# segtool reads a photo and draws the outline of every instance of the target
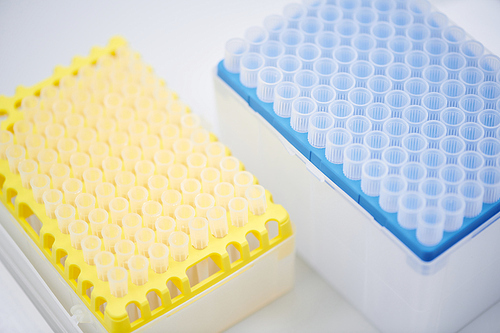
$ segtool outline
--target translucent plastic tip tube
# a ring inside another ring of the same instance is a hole
[[[225,51],[224,66],[229,72],[234,73],[239,73],[240,69],[240,61],[242,56],[248,49],[248,43],[244,39],[238,38],[233,38],[228,41],[225,46]]]
[[[411,105],[420,105],[423,96],[429,92],[429,86],[427,82],[423,79],[419,77],[411,78],[404,83],[404,91],[410,96],[411,100]]]
[[[353,15],[353,19],[357,24],[359,27],[359,33],[362,34],[369,34],[371,30],[371,28],[378,20],[378,15],[372,8],[364,7],[362,8],[357,9]]]
[[[334,31],[335,24],[342,18],[342,13],[338,7],[331,5],[322,5],[324,6],[320,7],[317,13],[318,17],[321,21],[323,23],[324,29],[324,30],[329,31]],[[322,3],[319,0],[318,3]]]
[[[30,121],[24,120],[18,120],[18,121],[14,123],[13,128],[14,133],[17,143],[18,144],[23,146],[25,145],[26,137],[33,132],[33,125]]]
[[[350,70],[351,76],[352,74],[356,81],[356,87],[361,87],[366,88],[368,79],[373,75],[375,70],[374,69],[373,65],[371,64],[367,61],[362,60],[358,60],[351,65]]]
[[[95,195],[95,189],[98,185],[102,183],[103,179],[103,174],[101,170],[97,168],[87,168],[83,173],[83,178],[86,190],[86,192]]]
[[[448,74],[448,79],[458,79],[459,75],[459,74],[466,66],[466,59],[461,54],[455,53],[449,53],[445,55],[444,55],[441,61],[441,65],[447,70]]]
[[[457,107],[461,98],[465,95],[465,88],[464,84],[457,80],[447,80],[441,85],[440,90],[441,94],[446,97],[447,101],[447,107]]]
[[[442,57],[448,52],[448,46],[445,41],[439,38],[432,38],[428,40],[427,40],[424,45],[424,50],[427,55],[428,55],[430,62],[431,65],[439,65],[441,62]]]
[[[317,86],[319,82],[319,77],[313,71],[309,70],[300,70],[295,74],[294,79],[294,83],[299,87],[300,91],[300,97],[311,97],[311,93],[313,88]]]
[[[77,153],[72,154],[70,158],[70,164],[73,172],[73,176],[78,179],[82,180],[84,171],[88,169],[90,165],[90,158],[87,154],[79,152],[75,152]]]
[[[309,43],[304,43],[297,48],[296,53],[298,58],[301,62],[302,64],[302,68],[305,70],[313,70],[313,65],[315,61],[319,59],[321,55],[321,51],[315,44]]]
[[[383,128],[383,132],[389,137],[390,141],[390,146],[402,146],[402,140],[404,136],[408,134],[409,130],[408,124],[404,120],[400,118],[391,118],[384,123]]]
[[[483,55],[484,51],[484,47],[483,44],[477,41],[473,40],[467,40],[462,43],[459,48],[460,53],[464,56],[467,62],[467,66],[470,67],[477,67],[478,65],[479,58]]]
[[[126,171],[121,171],[116,174],[116,175],[114,179],[116,185],[117,195],[118,196],[123,197],[127,197],[128,193],[130,190],[135,184],[135,176],[132,172]]]
[[[272,103],[274,100],[274,90],[279,83],[283,80],[283,74],[279,70],[274,67],[265,67],[260,70],[258,75],[257,90],[257,97],[265,103]]]
[[[334,120],[334,127],[339,128],[345,128],[347,119],[348,119],[352,116],[354,112],[354,108],[350,102],[342,100],[338,100],[331,103],[328,108],[328,112],[333,116]]]
[[[135,244],[130,240],[119,240],[115,245],[115,250],[117,262],[118,266],[123,268],[128,269],[128,260],[131,258],[135,251]]]
[[[6,130],[0,130],[0,158],[5,160],[6,156],[6,151],[9,146],[13,145],[14,140],[13,138],[13,134],[10,132]],[[29,137],[37,134],[32,134],[27,137],[26,146],[28,150],[28,157],[31,158],[37,157],[35,152],[34,157],[30,155],[30,149],[32,145],[30,144]],[[36,146],[42,148],[43,148],[45,142],[44,138],[40,136],[41,137],[36,137],[37,140],[34,139],[33,141],[37,142]],[[43,144],[42,146],[40,142],[43,140]]]
[[[110,291],[112,295],[119,298],[127,295],[128,291],[128,272],[125,268],[121,267],[112,267],[108,272],[108,279],[109,283]]]
[[[181,183],[187,178],[188,170],[183,164],[173,164],[168,170],[168,172],[167,172],[170,185],[171,189],[177,190],[181,190]]]
[[[143,255],[133,255],[128,261],[128,266],[132,283],[139,286],[147,283],[148,279],[148,273],[149,263],[148,258]]]
[[[478,66],[483,72],[484,74],[484,81],[495,81],[498,74],[500,70],[500,59],[498,56],[490,54],[485,54],[487,55],[484,55],[479,59]]]
[[[380,131],[372,131],[367,133],[363,140],[364,145],[369,149],[370,153],[370,159],[376,159],[380,160],[381,158],[382,151],[389,146],[389,137],[384,133]]]
[[[279,15],[268,15],[264,20],[264,28],[267,32],[269,36],[269,40],[279,40],[280,33],[284,31],[287,25],[287,22],[283,16]]]
[[[178,229],[188,234],[189,234],[189,222],[194,218],[196,214],[195,210],[192,206],[188,205],[180,205],[175,209],[174,216],[175,214],[176,224],[178,228]]]
[[[131,212],[137,213],[141,213],[142,205],[147,201],[149,194],[146,188],[142,186],[134,186],[128,191],[127,195],[129,199],[130,204]]]
[[[355,80],[353,76],[347,73],[336,73],[331,79],[331,84],[336,92],[338,101],[339,100],[347,100],[348,93],[355,85]]]
[[[460,195],[450,193],[452,194],[447,194],[440,199],[439,202],[438,207],[442,209],[445,213],[445,217],[444,230],[448,232],[452,232],[460,229],[463,223],[464,213],[466,207],[464,199]]]
[[[459,127],[466,121],[466,117],[463,111],[457,108],[447,108],[442,111],[440,115],[440,119],[442,123],[446,125],[447,131],[447,135],[451,135],[458,136],[459,132]]]
[[[265,190],[262,186],[258,185],[250,185],[245,192],[245,198],[247,199],[250,212],[254,215],[261,215],[265,213],[267,208],[267,204]]]
[[[336,34],[340,35],[341,45],[350,45],[352,39],[355,35],[359,33],[359,26],[352,20],[346,19],[349,18],[345,16],[345,11],[344,14],[344,19],[338,21],[334,28]]]
[[[406,64],[398,63],[393,63],[387,67],[386,71],[386,75],[389,77],[392,82],[394,90],[403,90],[405,81],[410,78],[411,74],[411,70]]]
[[[47,189],[43,194],[43,200],[45,207],[46,215],[50,218],[55,220],[56,216],[55,212],[58,206],[60,206],[62,203],[63,196],[62,192],[56,189]]]
[[[438,12],[432,12],[425,17],[425,22],[426,26],[430,29],[431,33],[431,37],[435,38],[439,38],[442,36],[442,32],[444,28],[448,25],[449,21],[448,17],[442,13]]]
[[[167,271],[169,262],[169,251],[168,247],[164,244],[160,243],[155,243],[148,249],[150,265],[152,270],[157,274],[161,274]]]
[[[468,218],[476,217],[482,210],[484,194],[484,188],[480,183],[476,181],[468,180],[459,185],[458,191],[461,196],[465,200],[465,205],[464,216]]]
[[[426,206],[437,206],[439,200],[446,192],[446,186],[441,180],[433,178],[428,178],[419,184],[419,192],[423,195],[426,200]]]
[[[339,36],[332,32],[324,31],[319,33],[316,37],[316,45],[320,48],[322,57],[332,59],[333,57],[333,52],[335,48],[339,46],[341,42]]]
[[[408,124],[409,129],[409,133],[420,133],[421,131],[422,124],[428,120],[428,114],[424,107],[416,105],[407,107],[404,111],[403,109],[402,119],[406,121]]]
[[[61,204],[56,208],[55,212],[55,216],[57,220],[59,229],[63,234],[69,234],[68,227],[71,223],[75,221],[75,215],[76,211],[74,207],[72,205],[68,204]]]
[[[417,228],[418,222],[418,218],[421,211],[425,208],[426,202],[423,196],[416,192],[405,192],[399,199],[398,204],[397,219],[400,226],[406,229],[412,230]]]
[[[269,36],[268,32],[264,28],[257,26],[253,26],[246,29],[244,37],[249,47],[249,52],[254,52],[258,53],[262,44],[268,40]],[[242,62],[243,57],[240,60],[240,67]]]
[[[299,21],[307,15],[307,8],[303,4],[295,3],[290,3],[283,8],[283,15],[288,22],[288,27],[291,28],[298,29],[298,25]]]
[[[391,111],[391,116],[394,118],[401,118],[404,109],[405,109],[410,105],[411,101],[410,96],[406,92],[402,91],[395,91],[397,90],[389,92],[385,97],[386,104],[390,107]]]
[[[484,189],[484,193],[483,202],[487,204],[494,203],[500,199],[500,171],[495,167],[486,167],[479,171],[478,176],[478,180]]]
[[[354,143],[349,145],[344,149],[343,164],[343,172],[346,177],[352,180],[360,180],[362,173],[362,165],[369,159],[370,153],[367,147],[361,144]]]
[[[228,224],[226,212],[225,208],[218,206],[216,206],[211,208],[207,211],[206,215],[212,235],[217,238],[221,238],[227,235],[228,231]]]
[[[283,45],[281,43],[274,41],[266,41],[261,47],[261,54],[263,57],[265,66],[274,67],[276,67],[277,63],[277,60],[285,53],[285,49]]]
[[[300,91],[299,87],[295,84],[291,82],[283,82],[276,86],[273,107],[274,111],[278,116],[288,118],[286,117],[290,117],[292,109],[292,103],[299,95]]]
[[[373,2],[373,7],[377,13],[380,21],[388,21],[389,19],[390,14],[396,9],[396,5],[395,1],[391,0],[377,0]]]
[[[101,248],[101,241],[99,237],[95,236],[86,236],[86,237],[82,239],[81,244],[82,251],[83,253],[83,257],[85,262],[90,265],[95,265],[94,259],[96,255],[100,252]]]
[[[371,123],[366,117],[359,115],[353,116],[347,120],[346,125],[346,129],[351,133],[353,143],[362,143],[364,138],[366,134],[370,132],[371,128]]]
[[[170,250],[170,254],[173,260],[179,262],[185,261],[189,255],[189,236],[185,233],[181,231],[177,231],[172,233],[169,237]]]
[[[108,281],[108,273],[114,266],[115,259],[114,254],[108,251],[102,251],[97,254],[94,259],[96,267],[97,273],[98,278],[103,281]]]
[[[168,186],[168,178],[162,175],[152,175],[148,180],[148,186],[151,199],[152,200],[159,202],[161,201],[161,195],[167,190]]]
[[[485,138],[481,139],[478,143],[477,150],[482,156],[485,162],[485,166],[496,166],[497,160],[500,155],[500,141],[497,139],[491,137],[489,138]]]
[[[458,156],[465,151],[466,145],[463,140],[456,136],[447,136],[440,141],[439,146],[440,150],[444,152],[446,156],[447,160],[447,164],[457,164]]]
[[[377,42],[377,47],[380,48],[386,48],[387,46],[387,42],[395,36],[395,30],[393,26],[387,22],[381,22],[379,21],[373,25],[371,29],[371,33],[375,38]]]
[[[138,186],[146,187],[148,183],[148,179],[154,174],[155,170],[155,164],[148,160],[142,160],[137,162],[134,168]]]
[[[369,78],[367,82],[366,86],[373,96],[373,101],[376,103],[383,103],[385,99],[387,93],[392,90],[392,83],[390,79],[385,76],[381,75],[376,75]]]
[[[26,151],[24,147],[18,144],[13,144],[6,149],[6,158],[7,156],[10,171],[14,174],[18,174],[18,166],[21,161],[25,159],[26,155]]]
[[[388,169],[386,165],[382,161],[378,160],[369,160],[363,164],[362,168],[361,183],[361,188],[364,193],[369,196],[379,196],[380,192],[380,183],[382,179],[386,177],[388,173]]]
[[[37,203],[44,203],[43,198],[43,196],[46,191],[50,189],[50,178],[47,176],[43,174],[38,174],[33,177],[30,181],[30,183],[34,198]]]
[[[354,115],[365,115],[367,106],[373,102],[373,97],[370,92],[370,91],[365,88],[356,88],[349,91],[348,96],[348,101],[351,102],[354,108]]]
[[[357,57],[357,53],[355,49],[349,46],[344,45],[339,47],[334,50],[333,55],[334,60],[338,63],[338,72],[343,73],[349,73],[351,65],[356,61]]]
[[[232,182],[234,177],[236,173],[240,171],[240,161],[234,157],[230,156],[225,156],[227,157],[222,158],[220,163],[220,167],[222,180],[224,182]]]
[[[189,223],[189,228],[190,234],[191,244],[195,249],[200,250],[205,249],[208,245],[209,239],[208,235],[209,231],[207,219],[202,217],[196,217],[191,219]]]
[[[137,245],[138,253],[143,256],[147,257],[149,255],[148,252],[149,247],[155,242],[155,233],[152,229],[145,227],[137,230],[135,234],[135,241]],[[129,264],[129,269],[130,267],[130,262]]]
[[[94,196],[90,194],[86,193],[81,193],[76,197],[75,202],[78,213],[80,219],[86,221],[84,222],[89,222],[88,216],[91,211],[95,208],[96,200]]]
[[[237,197],[229,200],[228,208],[230,213],[230,217],[232,225],[236,227],[241,227],[245,226],[248,222],[248,201],[241,197]]]
[[[371,36],[367,34],[359,34],[353,38],[352,43],[353,48],[356,50],[358,56],[358,60],[367,61],[369,60],[369,55],[371,51],[375,49],[377,43],[375,39]]]
[[[105,173],[108,173],[110,178],[106,175],[106,179],[114,179],[113,175],[122,170],[122,163],[126,171],[134,171],[134,169],[137,164],[141,159],[142,152],[140,147],[135,146],[127,146],[122,149],[121,156],[121,160],[117,157],[111,157],[113,156],[106,157],[103,162],[103,168]]]
[[[328,108],[331,103],[335,100],[336,94],[333,88],[329,86],[325,85],[318,85],[312,89],[311,94],[311,98],[314,100],[318,107],[318,111],[323,112],[328,112]]]
[[[240,67],[240,81],[245,87],[252,88],[256,88],[258,81],[258,74],[260,70],[264,67],[264,58],[260,54],[254,53],[249,53],[241,56]]]
[[[227,209],[229,201],[234,197],[234,187],[231,183],[227,182],[221,182],[214,187],[214,196],[216,200],[217,205]]]
[[[398,210],[398,201],[399,197],[405,193],[407,187],[407,183],[401,176],[397,175],[391,175],[382,179],[380,186],[379,204],[383,210],[389,213],[396,213]]]
[[[390,54],[394,55],[393,56],[394,62],[401,63],[403,63],[405,58],[406,54],[411,51],[413,46],[411,41],[407,37],[401,36],[397,36],[395,37],[389,41],[387,46],[390,51]]]
[[[393,146],[385,149],[382,153],[382,159],[387,165],[389,170],[389,174],[399,174],[402,166],[406,164],[408,160],[408,153],[402,148],[397,146]]]
[[[444,124],[435,120],[431,120],[426,122],[422,125],[421,134],[425,137],[428,142],[430,148],[439,148],[439,142],[445,137],[446,133],[446,128]]]
[[[281,33],[279,38],[280,42],[284,45],[285,49],[285,54],[288,55],[293,55],[293,57],[296,53],[297,47],[303,43],[304,41],[304,36],[302,32],[296,29],[286,29]],[[278,68],[280,67],[278,64]],[[279,59],[278,62],[279,64]]]
[[[28,160],[24,160],[20,161],[17,168],[21,177],[22,186],[25,188],[29,189],[30,187],[30,182],[33,177],[38,174],[38,166],[36,162],[30,159],[26,159]]]
[[[418,24],[414,24],[407,29],[406,33],[408,38],[409,38],[412,43],[414,51],[415,50],[423,50],[423,47],[425,43],[430,37],[431,34],[429,28],[422,24],[416,23]]]
[[[421,135],[417,133],[411,133],[406,135],[402,139],[402,145],[403,149],[407,152],[408,156],[408,161],[412,162],[416,162],[420,161],[420,157],[422,153],[427,149],[428,145],[427,140]]]
[[[109,216],[108,212],[107,211],[103,209],[98,208],[90,211],[88,215],[88,219],[90,223],[91,230],[93,235],[97,236],[102,239],[102,229],[108,224]]]
[[[484,167],[485,163],[483,156],[479,153],[475,151],[466,151],[461,154],[458,158],[458,165],[464,170],[465,174],[465,178],[468,180],[477,180],[477,173]]]
[[[150,200],[150,201],[145,202],[142,207],[142,213],[144,225],[148,228],[155,230],[155,223],[157,219],[161,216],[162,210],[162,205],[159,203],[155,201]]]
[[[85,221],[79,220],[75,220],[68,225],[68,231],[70,235],[71,246],[77,250],[79,250],[82,248],[81,245],[82,240],[87,236],[88,236],[88,225]]]
[[[222,143],[218,142],[212,142],[206,146],[205,153],[207,157],[208,161],[208,166],[210,167],[217,168],[220,166],[220,162],[222,158],[226,156],[226,148]],[[170,181],[171,181],[171,177],[169,176]]]
[[[432,65],[425,68],[422,73],[422,77],[425,79],[429,86],[429,92],[439,92],[442,83],[448,79],[448,72],[441,66],[436,65]]]
[[[418,222],[416,235],[418,240],[422,245],[427,246],[434,246],[438,244],[441,240],[443,236],[444,227],[445,223],[445,212],[441,208],[435,207],[426,207],[420,212]]]
[[[450,164],[451,165],[446,165],[442,167],[439,171],[439,179],[445,184],[447,193],[458,193],[458,187],[465,179],[465,174],[464,170],[460,167],[456,165]]]
[[[459,72],[458,78],[460,82],[464,84],[466,90],[464,94],[477,94],[479,85],[484,82],[484,76],[483,71],[477,68],[473,67],[466,67]]]
[[[306,97],[302,97],[294,100],[292,104],[292,109],[291,118],[290,122],[291,126],[296,132],[303,133],[307,132],[309,121],[310,116],[317,111],[317,106],[311,98]]]
[[[334,118],[330,114],[323,112],[317,112],[310,116],[308,130],[308,141],[313,147],[318,148],[325,148],[326,144],[326,138],[327,134],[334,126]],[[355,129],[359,128],[354,125]],[[369,127],[369,122],[367,121],[368,125]],[[350,118],[347,122],[349,123]]]
[[[304,38],[304,42],[307,43],[314,43],[315,38],[323,29],[323,24],[318,18],[314,17],[307,17],[302,19],[299,23],[299,31],[303,32]]]
[[[335,128],[330,130],[327,134],[326,139],[326,146],[325,155],[328,161],[332,163],[338,164],[342,164],[344,160],[344,151],[352,142],[352,137],[351,133],[347,130],[343,128]]]
[[[500,84],[493,82],[488,81],[483,83],[479,85],[478,90],[478,95],[483,99],[484,103],[484,109],[496,109],[496,105],[500,97]]]
[[[398,36],[405,36],[406,34],[407,29],[412,25],[413,21],[413,17],[408,11],[402,10],[395,10],[390,14],[389,21],[394,26],[395,30],[395,35]]]
[[[169,245],[169,238],[170,234],[174,232],[176,227],[176,223],[174,219],[172,217],[168,216],[161,216],[156,220],[155,224],[157,239],[157,241],[162,243],[166,245]]]

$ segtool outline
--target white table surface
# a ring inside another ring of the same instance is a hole
[[[246,27],[259,24],[268,14],[279,13],[288,1],[278,0],[157,1],[29,1],[1,0],[0,5],[0,94],[12,95],[18,85],[32,85],[49,76],[56,64],[68,65],[73,56],[87,54],[93,45],[105,45],[112,35],[123,35],[143,57],[181,98],[213,125],[213,131],[218,132],[212,78],[213,68],[223,56],[224,43],[229,38],[242,35]],[[356,310],[302,261],[298,258],[296,268],[296,286],[291,292],[252,315],[229,330],[231,332],[280,331],[376,332],[375,328]],[[493,52],[500,55],[500,2],[496,0],[436,0],[432,3]],[[0,261],[0,332],[50,332],[50,328]],[[461,331],[466,332],[500,332],[500,303],[497,303]]]

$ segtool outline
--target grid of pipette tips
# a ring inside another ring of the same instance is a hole
[[[118,326],[106,326],[110,330],[129,331],[131,323],[141,316],[132,316],[125,303],[133,301],[150,303],[142,310],[141,326],[154,314],[158,315],[179,304],[180,293],[184,301],[203,290],[204,286],[191,289],[215,271],[207,265],[205,273],[199,271],[189,275],[190,266],[212,254],[220,272],[216,279],[223,278],[290,234],[283,228],[272,242],[266,231],[268,219],[289,224],[288,216],[281,206],[273,204],[269,194],[216,137],[201,126],[201,120],[146,66],[135,52],[124,45],[115,49],[93,50],[104,54],[85,65],[72,65],[77,69],[55,80],[42,83],[38,91],[20,98],[0,132],[0,157],[3,190],[7,202],[16,200],[14,213],[24,220],[32,221],[35,214],[42,226],[38,232],[41,247],[65,277],[89,303],[89,307],[104,319],[112,306],[111,318],[104,321],[105,326],[116,320]],[[148,287],[160,292],[158,302],[145,299]],[[245,245],[245,235],[256,234],[260,246]],[[241,260],[229,259],[226,247],[232,243]],[[174,276],[175,289],[166,282]],[[123,324],[123,314],[128,312],[130,318]],[[113,304],[123,297],[125,304]],[[119,39],[111,45],[125,43]],[[16,197],[10,197],[14,191],[20,194]],[[145,312],[160,307],[151,314]]]
[[[379,198],[378,203],[385,212],[396,213],[399,226],[415,231],[418,241],[425,246],[434,246],[440,243],[444,232],[454,232],[462,227],[464,218],[474,218],[481,213],[483,205],[497,202],[500,198],[500,75],[500,58],[489,53],[481,43],[470,38],[463,29],[450,22],[446,15],[433,9],[428,0],[305,0],[286,5],[281,15],[270,15],[265,18],[262,26],[249,27],[242,38],[234,38],[226,42],[224,64],[226,71],[239,74],[240,83],[247,88],[255,88],[258,99],[265,103],[273,103],[273,111],[280,117],[289,118],[291,128],[298,133],[306,133],[309,144],[315,148],[322,148],[329,163],[342,164],[344,176],[351,180],[360,180],[362,190],[366,195]]]

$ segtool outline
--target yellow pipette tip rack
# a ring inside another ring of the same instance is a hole
[[[51,77],[32,87],[19,87],[13,97],[0,96],[0,114],[8,116],[1,122],[0,141],[0,176],[1,200],[26,232],[83,302],[109,332],[130,332],[167,313],[172,314],[188,306],[196,296],[235,274],[239,270],[292,236],[292,225],[284,208],[273,203],[271,196],[242,165],[216,137],[201,127],[199,118],[143,64],[138,55],[129,49],[124,39],[115,36],[105,48],[94,47],[88,57],[75,57],[69,67],[58,66]],[[277,224],[277,231],[272,231],[271,223]]]

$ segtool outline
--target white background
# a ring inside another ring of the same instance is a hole
[[[0,0],[0,94],[13,95],[18,85],[30,86],[51,75],[54,65],[69,65],[71,58],[76,55],[86,55],[93,45],[105,45],[111,36],[123,35],[130,43],[168,84],[196,112],[213,125],[213,131],[218,132],[212,78],[214,66],[222,59],[225,40],[241,35],[248,26],[260,24],[266,15],[280,12],[288,0],[226,0],[210,1],[206,0],[132,1],[42,1]],[[294,290],[230,329],[230,332],[289,331],[369,332],[377,330],[298,258],[296,286]],[[500,54],[500,2],[496,0],[436,0],[431,2],[470,34],[480,41],[495,54]],[[0,262],[0,332],[33,331],[49,332],[50,329],[2,264]],[[465,328],[463,332],[489,332],[500,331],[500,304],[497,304]]]

